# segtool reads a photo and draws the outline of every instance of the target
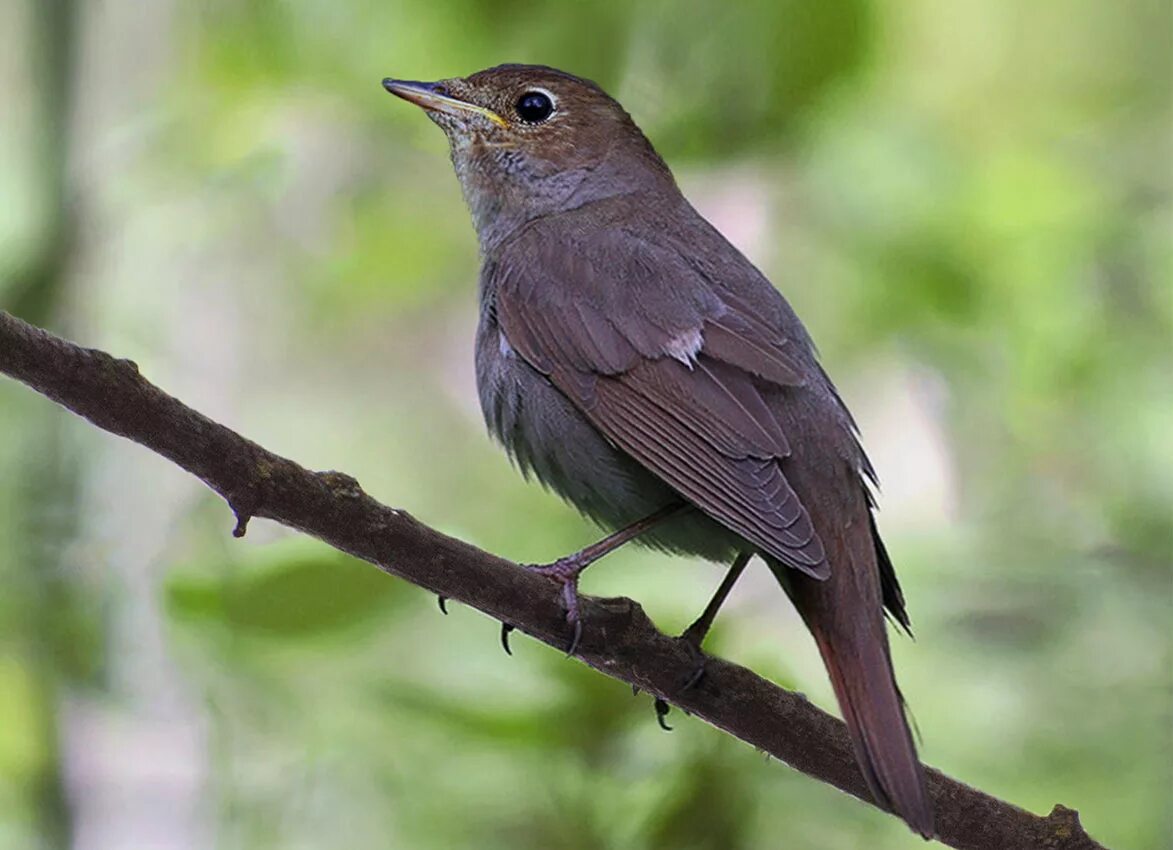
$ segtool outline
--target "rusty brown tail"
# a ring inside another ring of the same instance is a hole
[[[796,606],[813,635],[821,653],[853,742],[858,763],[876,803],[904,819],[914,831],[927,838],[934,836],[933,808],[927,792],[924,770],[918,758],[891,663],[881,597],[881,571],[861,557],[863,570],[846,558],[833,565],[831,577],[824,581],[815,580],[773,562],[771,567]],[[895,616],[907,628],[907,619],[900,605]],[[886,565],[886,554],[877,545],[876,556]]]
[[[885,635],[876,640],[872,635],[861,638],[868,630],[860,628],[849,634],[836,633],[808,620],[827,669],[842,713],[854,743],[857,759],[872,795],[878,803],[904,819],[912,829],[926,838],[934,836],[933,810],[927,792],[923,767],[918,758],[905,714],[903,702],[895,681]]]

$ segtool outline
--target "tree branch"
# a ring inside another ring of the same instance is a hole
[[[550,582],[513,564],[427,527],[404,512],[382,505],[365,494],[353,478],[337,472],[315,473],[272,453],[190,408],[143,379],[134,363],[74,345],[0,311],[0,369],[103,429],[138,442],[190,472],[227,501],[237,518],[236,536],[242,536],[251,516],[265,517],[308,534],[414,584],[469,605],[552,646],[563,648],[567,640],[566,621]],[[711,657],[701,683],[684,691],[696,659],[678,640],[658,632],[639,605],[631,600],[582,597],[585,632],[576,657],[605,674],[656,695],[803,772],[871,803],[843,724],[803,699],[732,663]],[[1083,831],[1076,812],[1059,805],[1046,817],[1037,816],[929,769],[929,780],[941,843],[962,850],[1087,850],[1104,849]]]

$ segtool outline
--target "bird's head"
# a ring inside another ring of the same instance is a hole
[[[428,83],[390,79],[382,81],[388,91],[423,108],[448,136],[453,163],[484,247],[493,244],[532,218],[572,209],[594,200],[674,185],[667,168],[625,110],[594,83],[545,66],[503,65],[463,77]]]

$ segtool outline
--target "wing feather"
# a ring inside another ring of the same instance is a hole
[[[592,241],[598,254],[583,256],[583,246],[565,243],[547,229],[535,225],[508,247],[512,255],[494,263],[499,272],[489,282],[496,317],[510,346],[570,399],[599,431],[705,513],[782,563],[821,579],[830,575],[826,554],[807,511],[784,476],[784,461],[792,450],[781,423],[763,397],[764,386],[797,387],[805,383],[803,370],[787,341],[729,296],[719,297],[706,280],[671,251],[615,231]],[[660,312],[649,316],[649,304],[666,305]]]

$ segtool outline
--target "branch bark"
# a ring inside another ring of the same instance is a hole
[[[565,620],[550,582],[509,562],[431,529],[402,511],[384,505],[367,496],[353,478],[338,472],[311,472],[198,413],[144,379],[133,362],[73,344],[0,311],[0,370],[105,430],[138,442],[190,472],[226,500],[238,519],[234,535],[242,536],[251,516],[265,517],[308,534],[414,584],[477,609],[553,647],[564,648],[568,637]],[[739,666],[717,658],[708,658],[704,677],[694,688],[681,689],[695,668],[695,657],[677,640],[658,631],[638,604],[628,599],[582,597],[585,631],[576,657],[605,674],[654,694],[805,773],[871,804],[843,724],[805,700]],[[930,769],[929,776],[940,842],[960,850],[1104,850],[1083,831],[1076,811],[1058,805],[1042,818]]]

